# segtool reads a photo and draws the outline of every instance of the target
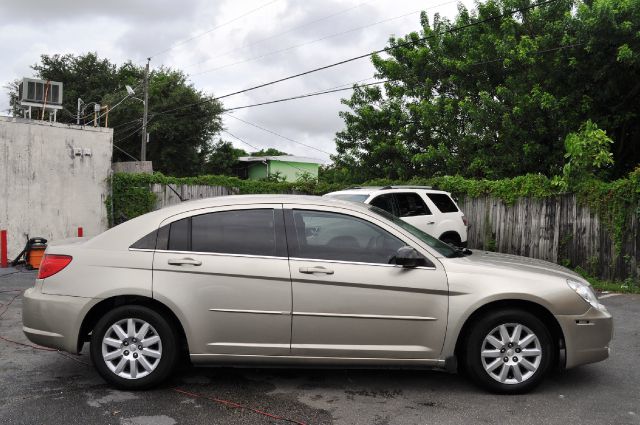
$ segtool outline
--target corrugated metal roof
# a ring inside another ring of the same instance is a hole
[[[242,162],[252,162],[275,161],[287,162],[308,163],[323,164],[326,162],[319,159],[308,157],[285,155],[279,156],[247,156],[239,157],[238,160]]]

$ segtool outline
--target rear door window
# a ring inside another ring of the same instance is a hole
[[[203,214],[192,217],[192,250],[198,252],[207,252],[269,256],[276,256],[276,233],[274,215],[274,209],[258,209],[256,210],[238,210]]]
[[[446,194],[440,193],[426,193],[429,198],[436,206],[440,212],[445,213],[457,212],[459,211],[457,207],[450,197]]]
[[[190,218],[186,218],[181,220],[171,223],[169,232],[168,249],[174,251],[191,251],[190,228]]]
[[[197,215],[179,220],[159,229],[157,249],[167,249],[171,251],[185,251],[264,256],[287,256],[284,229],[284,224],[281,210],[267,209],[248,209],[217,212]]]
[[[394,194],[398,207],[398,217],[408,217],[426,215],[430,215],[431,212],[420,195],[414,192],[408,192],[404,193],[396,193]]]

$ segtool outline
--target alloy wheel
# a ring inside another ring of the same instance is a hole
[[[503,384],[519,384],[531,378],[539,368],[542,360],[542,348],[539,338],[527,327],[518,323],[505,323],[496,327],[487,334],[482,342],[480,357],[485,371],[493,379]]]
[[[109,370],[119,377],[127,379],[140,379],[152,373],[158,366],[162,357],[162,341],[156,329],[146,321],[135,318],[126,318],[113,323],[106,331],[102,340],[102,357]]]

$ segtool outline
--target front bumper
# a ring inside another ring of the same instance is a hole
[[[613,334],[613,324],[612,317],[608,312],[590,308],[584,315],[560,315],[556,316],[564,335],[566,351],[566,359],[565,368],[570,368],[581,365],[605,360],[609,355],[609,347]]]
[[[88,298],[43,294],[37,284],[35,288],[27,289],[24,294],[22,311],[23,331],[27,338],[34,343],[42,346],[66,351],[72,353],[79,352],[78,339],[80,327],[87,312],[94,303],[94,299]]]

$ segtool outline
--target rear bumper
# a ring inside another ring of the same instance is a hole
[[[613,334],[613,324],[612,317],[608,312],[590,308],[585,314],[565,316],[561,315],[556,317],[563,331],[566,349],[566,362],[565,366],[567,369],[580,365],[602,361],[609,357],[609,347]]]
[[[94,300],[89,298],[42,294],[37,287],[25,290],[22,311],[23,331],[27,338],[34,343],[42,346],[66,351],[72,353],[78,353],[78,335],[82,321]]]

